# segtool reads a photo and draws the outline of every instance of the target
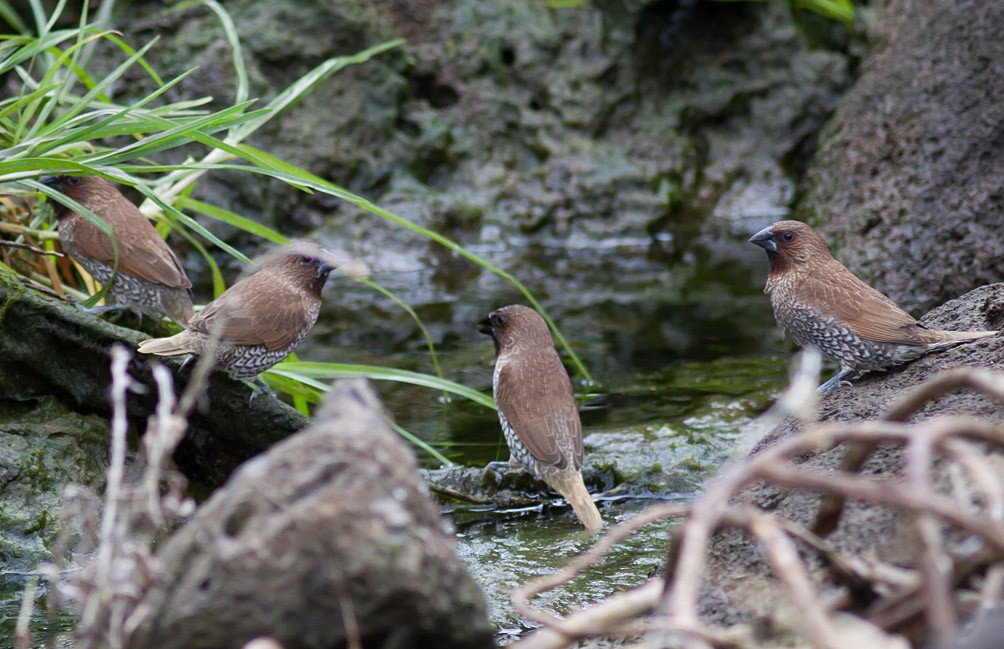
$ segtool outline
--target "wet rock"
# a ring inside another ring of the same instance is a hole
[[[0,531],[0,564],[4,573],[31,570],[50,556],[49,544],[57,534],[64,487],[72,482],[99,491],[103,488],[107,458],[108,421],[102,417],[75,413],[52,396],[24,401],[0,398]]]
[[[908,310],[916,314],[975,287],[1004,277],[1004,147],[1004,86],[998,82],[1004,74],[1004,3],[981,0],[935,0],[919,3],[908,0],[890,0],[881,21],[881,43],[843,103],[811,168],[812,189],[802,212],[819,223],[823,234],[839,251],[838,257],[860,276]]]
[[[723,531],[713,541],[702,606],[704,615],[721,623],[796,619],[761,553],[745,534]],[[820,422],[848,422],[880,418],[902,394],[943,370],[965,366],[982,367],[998,371],[1004,354],[1004,336],[995,336],[930,354],[889,373],[873,373],[824,397],[819,406]],[[826,539],[834,549],[853,557],[873,557],[898,565],[915,565],[919,557],[910,520],[886,508],[852,501],[846,507],[837,530]],[[1004,326],[1004,284],[992,284],[975,290],[934,310],[921,320],[932,328],[963,330],[996,330]],[[819,507],[820,498],[814,494],[757,483],[743,491],[738,498],[808,527]],[[939,415],[967,415],[1004,423],[1004,405],[965,390],[936,399],[908,420],[916,423]],[[904,466],[901,448],[880,447],[864,466],[863,473],[875,477],[897,476]],[[843,446],[828,452],[810,454],[794,460],[801,467],[824,472],[836,471],[845,455]],[[763,440],[758,448],[769,446],[798,432],[799,424],[787,420]],[[827,567],[810,558],[812,576],[822,590],[837,590]],[[943,479],[943,467],[935,472]]]
[[[483,596],[457,556],[454,543],[420,479],[412,451],[388,425],[386,415],[371,388],[361,380],[338,382],[319,410],[313,424],[245,465],[199,509],[193,519],[166,541],[158,555],[168,577],[148,592],[140,606],[146,613],[128,647],[191,648],[238,647],[262,635],[272,638],[288,649],[348,646],[383,647],[488,647],[492,645]]]

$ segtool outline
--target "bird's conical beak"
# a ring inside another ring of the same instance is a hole
[[[38,182],[57,191],[61,191],[61,181],[59,177],[55,175],[46,175],[38,178]]]
[[[333,264],[326,262],[322,262],[317,269],[317,274],[319,278],[326,275],[337,268],[337,266]]]
[[[479,331],[480,333],[494,337],[494,330],[491,325],[488,317],[487,317],[477,323],[479,326]]]
[[[748,241],[770,252],[778,252],[778,248],[776,243],[773,239],[773,235],[771,227],[767,227],[754,234]]]

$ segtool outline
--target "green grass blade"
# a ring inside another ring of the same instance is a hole
[[[290,242],[289,238],[269,227],[225,209],[188,197],[180,197],[174,204],[181,209],[188,209],[239,229],[245,232],[280,245]]]
[[[430,359],[433,365],[437,377],[443,379],[442,371],[440,366],[431,335],[424,323],[412,307],[405,302],[398,296],[388,289],[373,281],[360,276],[357,280],[391,300],[407,313],[417,325],[425,338],[427,348],[430,354]]]
[[[0,1],[0,16],[16,33],[27,33],[28,27],[23,21],[20,16],[10,5],[6,0]]]
[[[89,140],[128,134],[134,134],[149,131],[141,116],[135,121],[123,124],[124,120],[133,112],[162,95],[194,71],[194,67],[160,87],[150,94],[138,101],[109,114],[95,123],[81,129],[69,128],[72,118],[65,120],[62,132],[62,136],[47,143],[47,146],[40,146],[35,150],[35,154],[43,154],[47,152],[64,146],[72,142],[81,142]]]
[[[207,7],[217,15],[223,29],[225,37],[231,49],[233,65],[237,81],[234,103],[241,103],[249,98],[249,83],[247,71],[244,63],[239,35],[236,27],[229,13],[215,0],[193,0],[195,1],[182,3],[179,9],[201,4]]]
[[[27,133],[26,138],[30,138],[40,133],[59,132],[65,123],[90,106],[100,96],[103,89],[122,76],[158,39],[154,39],[125,61],[105,76],[72,107],[52,122],[46,124],[49,115],[59,101],[62,91],[56,91],[39,115],[37,124]],[[87,41],[81,41],[65,51],[62,56],[57,59],[57,66],[79,50]],[[46,76],[52,75],[56,71],[52,70]],[[99,34],[91,38],[99,38]]]
[[[227,140],[233,143],[240,142],[270,120],[274,116],[294,104],[307,94],[319,83],[334,73],[350,65],[365,63],[375,56],[394,48],[401,46],[406,42],[402,39],[394,39],[367,49],[354,55],[331,58],[317,66],[285,89],[269,102],[266,108],[269,114],[233,130]]]
[[[199,118],[179,120],[175,121],[157,117],[150,116],[153,123],[159,122],[160,126],[166,129],[123,147],[86,157],[88,163],[100,162],[106,165],[110,165],[148,155],[152,153],[186,144],[190,138],[195,140],[200,130],[218,130],[246,120],[254,119],[257,112],[251,113],[244,112],[254,101],[248,101]]]
[[[297,378],[278,368],[289,363],[282,363],[265,372],[261,376],[266,383],[275,389],[304,398],[314,403],[319,401],[320,394],[329,391],[329,386],[314,379]],[[392,428],[410,443],[424,451],[445,466],[454,466],[455,464],[426,442],[397,424],[392,422]]]
[[[494,401],[491,396],[458,383],[427,374],[394,368],[352,364],[308,362],[294,362],[286,361],[274,366],[273,370],[290,377],[303,377],[309,379],[332,379],[350,377],[364,377],[376,380],[393,381],[449,392],[465,398],[491,409],[495,409]]]
[[[397,424],[392,422],[391,424],[394,430],[406,440],[415,446],[423,450],[443,465],[448,467],[455,466],[455,463],[448,459],[437,450],[426,442]]]
[[[849,27],[853,22],[855,10],[854,2],[851,0],[794,0],[794,7],[809,10],[828,18],[834,19],[844,23],[844,25]]]

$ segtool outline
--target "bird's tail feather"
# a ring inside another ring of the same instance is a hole
[[[925,332],[928,344],[938,347],[948,346],[997,335],[999,331],[956,331],[930,330]]]
[[[571,505],[575,514],[585,528],[592,530],[602,527],[603,523],[601,516],[584,484],[581,473],[577,470],[563,472],[550,478],[551,486],[563,496]]]
[[[175,335],[164,338],[149,339],[140,342],[137,349],[140,353],[164,356],[178,356],[198,352],[191,345],[187,330]]]

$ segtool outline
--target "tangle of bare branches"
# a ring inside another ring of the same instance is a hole
[[[807,414],[815,402],[804,387],[815,384],[811,359],[794,379],[792,387],[769,418],[774,425],[785,415],[795,415],[802,420],[802,431],[726,468],[692,504],[654,507],[608,532],[595,546],[556,573],[540,577],[512,592],[513,607],[522,615],[544,626],[514,645],[523,649],[561,649],[591,636],[623,638],[626,646],[708,648],[758,646],[751,629],[742,625],[724,627],[701,620],[699,602],[713,536],[725,528],[739,529],[754,539],[797,617],[798,631],[809,646],[824,649],[848,648],[847,613],[852,612],[883,641],[872,646],[889,646],[893,636],[909,626],[917,636],[943,647],[954,640],[962,615],[996,609],[1004,592],[1004,486],[988,455],[1004,451],[1004,426],[970,417],[935,417],[913,425],[904,422],[930,401],[958,389],[971,389],[1004,404],[1004,376],[971,367],[942,373],[905,396],[879,421],[815,424]],[[794,521],[749,505],[736,496],[758,480],[784,488],[822,494],[834,528],[847,498],[882,506],[907,515],[919,550],[915,565],[906,568],[843,554],[822,538]],[[532,597],[566,583],[599,562],[607,551],[640,528],[669,516],[683,519],[672,531],[665,574],[561,618],[533,608]],[[865,477],[855,471],[879,444],[903,447],[903,476]],[[857,464],[845,463],[843,471],[827,472],[799,468],[793,461],[807,453],[825,451],[839,445],[849,446]],[[820,558],[845,595],[823,594],[804,558],[806,552]],[[956,551],[947,539],[951,531],[967,540],[967,552]],[[951,487],[948,494],[936,471],[945,465]],[[864,605],[853,594],[868,593]]]

